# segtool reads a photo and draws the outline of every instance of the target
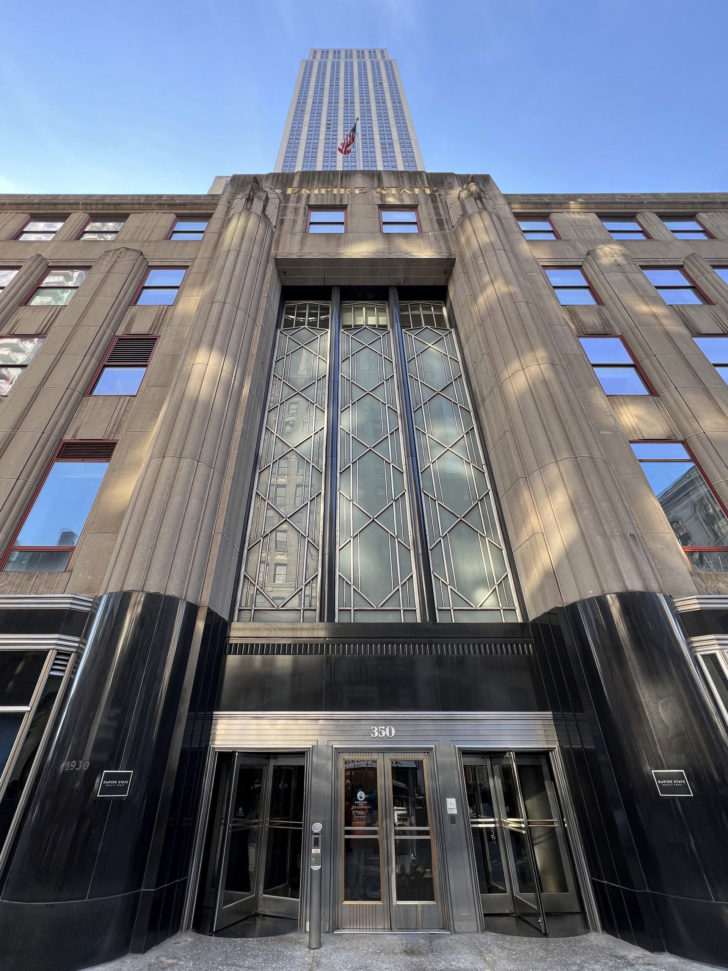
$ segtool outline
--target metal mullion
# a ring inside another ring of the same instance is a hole
[[[332,286],[331,300],[328,372],[328,382],[325,415],[326,433],[324,455],[324,469],[322,479],[322,527],[320,547],[320,560],[319,619],[324,622],[336,622],[338,595],[337,559],[338,513],[337,501],[339,472],[338,466],[339,392],[341,311],[340,288]]]
[[[389,287],[389,304],[393,341],[393,354],[400,413],[403,424],[403,460],[406,484],[406,495],[410,524],[411,540],[410,549],[415,555],[414,573],[415,589],[421,615],[420,621],[433,624],[437,619],[424,509],[416,447],[416,432],[407,376],[407,361],[400,318],[398,292],[396,287]]]

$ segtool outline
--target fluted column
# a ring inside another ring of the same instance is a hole
[[[221,204],[229,206],[229,215],[165,406],[159,417],[145,463],[137,481],[102,590],[150,590],[200,604],[226,485],[226,473],[238,447],[235,438],[241,405],[251,379],[252,362],[263,292],[269,268],[277,200],[253,181],[234,177]]]
[[[462,212],[456,226],[458,266],[451,282],[451,295],[504,515],[529,616],[536,616],[558,605],[607,592],[661,589],[660,578],[601,443],[599,434],[579,396],[553,335],[568,324],[556,297],[517,226],[507,202],[492,181],[470,182],[458,196]],[[683,578],[686,590],[693,587],[686,565]]]

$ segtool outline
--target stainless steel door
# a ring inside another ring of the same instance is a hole
[[[506,752],[497,754],[481,753],[463,755],[463,767],[475,864],[478,877],[483,914],[510,914],[519,916],[543,933],[547,933],[547,914],[578,913],[581,909],[562,820],[547,753],[526,753]]]
[[[266,914],[296,918],[299,906],[303,802],[304,757],[285,755],[258,756],[239,754],[233,756],[228,768],[224,763],[220,776],[216,813],[219,818],[219,835],[216,841],[218,860],[215,870],[215,901],[213,931],[220,930],[253,914]]]
[[[361,930],[403,930],[436,929],[444,927],[438,887],[437,858],[433,829],[429,756],[421,752],[361,752],[342,755],[339,764],[339,828],[337,925],[342,929]]]

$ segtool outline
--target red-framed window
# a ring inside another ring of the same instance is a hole
[[[649,281],[660,294],[665,302],[670,305],[692,305],[710,303],[694,283],[680,267],[654,267],[642,266],[641,269]]]
[[[209,221],[209,217],[181,218],[176,220],[171,230],[168,238],[172,240],[202,240]]]
[[[663,215],[661,217],[664,224],[677,239],[695,239],[714,238],[697,219],[688,217]]]
[[[620,336],[588,335],[579,338],[582,347],[606,395],[648,395],[656,393],[624,340]]]
[[[557,233],[555,228],[549,219],[544,217],[517,217],[518,224],[525,238],[529,240],[554,240],[560,238]]]
[[[696,344],[714,367],[723,380],[728,384],[728,335],[707,335],[703,336],[695,336],[694,340]]]
[[[728,266],[713,266],[714,271],[724,283],[728,284]]]
[[[1,561],[1,569],[6,572],[63,572],[67,566],[102,482],[116,443],[108,441],[69,441],[62,443],[21,520],[20,525]]]
[[[421,229],[417,208],[407,207],[381,206],[379,209],[380,223],[381,232],[388,234],[401,233],[419,233]]]
[[[594,305],[599,303],[597,297],[583,271],[580,267],[556,266],[545,266],[544,271],[553,288],[556,295],[562,305]]]
[[[0,396],[6,396],[23,373],[39,349],[44,337],[32,336],[12,335],[10,336],[0,336]]]
[[[79,240],[111,241],[115,239],[124,224],[124,219],[109,217],[96,217],[89,220],[78,237]]]
[[[631,441],[632,449],[681,546],[694,569],[701,572],[728,572],[728,511],[705,476],[696,459],[684,442],[659,440]]]
[[[649,239],[650,237],[648,233],[635,217],[621,216],[600,216],[601,220],[604,226],[614,239]]]
[[[307,234],[345,233],[346,229],[346,222],[347,212],[346,207],[337,207],[327,208],[310,206],[307,212]]]
[[[15,239],[19,241],[45,241],[52,240],[65,221],[67,217],[38,217],[27,221],[16,236]]]
[[[99,396],[109,396],[118,395],[131,396],[137,393],[158,340],[157,336],[123,335],[114,338],[88,390],[86,395]]]
[[[143,283],[132,302],[135,305],[173,305],[186,273],[186,268],[178,267],[153,267],[148,270]]]
[[[85,279],[89,272],[89,268],[50,268],[32,292],[26,301],[26,305],[45,306],[64,306],[69,304],[74,295]]]

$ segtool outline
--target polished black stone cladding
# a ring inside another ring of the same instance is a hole
[[[558,730],[593,887],[604,930],[651,950],[666,950],[705,962],[725,964],[728,947],[728,738],[692,658],[680,620],[665,597],[648,593],[625,593],[592,598],[549,613],[532,624],[538,656]],[[652,775],[652,769],[684,769],[694,796],[683,798],[660,797]]]
[[[6,955],[12,966],[44,971],[65,971],[106,961],[136,948],[145,948],[179,929],[190,864],[193,833],[226,625],[220,618],[189,603],[156,594],[125,592],[101,597],[87,622],[85,651],[53,738],[3,881],[0,897],[0,967]],[[127,799],[99,799],[96,794],[103,769],[134,771]],[[88,771],[63,771],[68,760],[89,761]]]

